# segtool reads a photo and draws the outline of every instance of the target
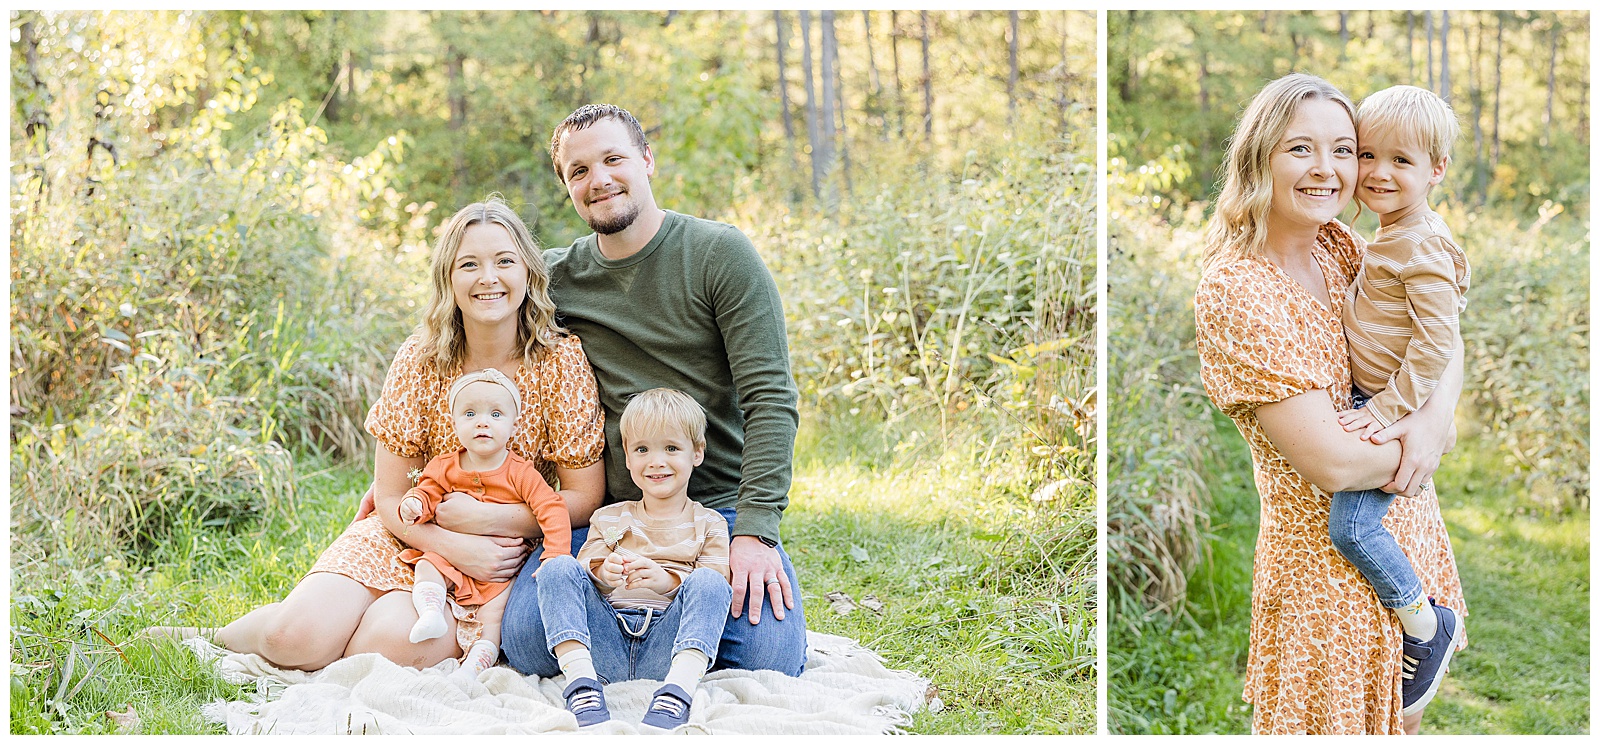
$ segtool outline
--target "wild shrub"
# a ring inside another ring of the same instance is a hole
[[[1467,356],[1461,420],[1481,429],[1495,443],[1526,508],[1558,512],[1587,509],[1590,501],[1589,277],[1590,257],[1588,229],[1576,218],[1547,203],[1544,213],[1531,226],[1523,227],[1513,218],[1496,214],[1456,212],[1445,214],[1472,264],[1474,283],[1460,324]]]
[[[362,452],[361,422],[381,383],[385,363],[412,320],[399,311],[421,281],[423,208],[402,209],[384,178],[403,153],[401,139],[392,138],[376,151],[345,164],[323,152],[325,139],[293,99],[275,108],[267,123],[224,148],[222,137],[237,112],[250,109],[264,80],[226,49],[210,63],[232,71],[215,82],[205,106],[190,105],[196,80],[175,73],[176,99],[160,98],[131,71],[172,63],[159,35],[146,41],[115,17],[102,26],[72,26],[65,17],[33,29],[45,44],[84,46],[83,59],[51,54],[48,79],[61,86],[43,109],[53,127],[29,134],[13,165],[11,407],[13,476],[28,500],[18,516],[23,533],[44,525],[70,543],[110,544],[159,539],[161,524],[180,513],[216,522],[261,511],[293,497],[292,486],[266,482],[289,477],[288,451]],[[98,88],[94,118],[71,115]],[[183,122],[164,130],[151,124],[168,118]]]
[[[958,417],[991,421],[1028,448],[1061,479],[1092,480],[1094,323],[1094,171],[1077,140],[997,145],[992,153],[971,152],[960,172],[942,173],[912,157],[881,153],[862,164],[852,195],[840,201],[834,218],[802,212],[751,213],[742,218],[767,257],[784,297],[791,336],[791,358],[802,393],[823,411],[873,412],[892,421],[918,413],[936,417],[946,433]],[[763,204],[782,204],[781,194]]]
[[[1181,225],[1170,225],[1142,211],[1117,222],[1110,237],[1111,257],[1108,266],[1109,349],[1108,378],[1114,392],[1108,418],[1107,567],[1116,605],[1127,601],[1147,611],[1180,611],[1187,592],[1187,576],[1200,558],[1208,522],[1208,496],[1204,474],[1211,429],[1210,406],[1200,385],[1193,321],[1193,290],[1197,280],[1200,245],[1197,208]]]

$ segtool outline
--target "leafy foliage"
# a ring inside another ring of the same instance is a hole
[[[1113,11],[1108,14],[1109,75],[1108,128],[1124,140],[1126,158],[1138,164],[1155,161],[1161,153],[1177,147],[1201,178],[1165,185],[1156,192],[1171,206],[1209,197],[1228,137],[1245,104],[1267,81],[1295,71],[1320,74],[1355,100],[1393,84],[1409,84],[1432,88],[1452,103],[1464,131],[1456,146],[1451,171],[1440,191],[1443,201],[1465,205],[1497,204],[1524,214],[1558,205],[1569,210],[1586,210],[1589,201],[1588,18],[1582,11],[1449,11],[1449,38],[1444,37],[1444,15],[1430,10],[1431,21],[1418,11],[1231,11],[1175,12]],[[1444,50],[1448,46],[1449,88],[1445,89]],[[1433,42],[1432,62],[1426,44]]]
[[[826,410],[871,411],[893,418],[932,413],[944,423],[974,407],[996,406],[1045,453],[1082,479],[1091,467],[1094,298],[1091,246],[1094,227],[1093,170],[1075,141],[1047,143],[986,162],[974,159],[957,177],[928,173],[921,190],[884,186],[844,208],[839,224],[799,224],[793,215],[763,222],[756,243],[765,247],[785,298],[795,342],[791,357],[803,392]]]
[[[365,452],[360,423],[406,320],[389,311],[415,285],[373,269],[420,260],[422,222],[391,219],[385,234],[411,241],[398,249],[369,250],[377,238],[362,223],[388,205],[380,182],[400,153],[397,141],[348,164],[324,156],[322,131],[306,124],[298,101],[284,102],[236,149],[222,147],[236,114],[251,110],[265,78],[246,70],[247,53],[207,61],[230,71],[201,107],[188,100],[213,73],[200,63],[170,73],[193,88],[157,93],[140,61],[172,53],[163,44],[204,44],[204,32],[171,39],[141,36],[116,15],[103,24],[33,23],[39,49],[79,48],[82,55],[39,56],[32,68],[71,89],[115,85],[95,78],[93,49],[116,54],[126,79],[125,106],[103,105],[91,122],[70,115],[72,98],[59,97],[47,113],[61,124],[34,138],[36,146],[13,164],[12,402],[22,514],[70,531],[60,539],[88,548],[159,539],[176,514],[223,522],[288,500],[292,494],[288,449]],[[85,176],[81,154],[100,139],[120,144],[117,158],[91,159]],[[152,130],[150,123],[185,116],[185,125]],[[151,86],[143,99],[132,90]]]

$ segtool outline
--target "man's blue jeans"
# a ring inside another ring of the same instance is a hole
[[[573,558],[563,555],[544,562],[538,577],[538,600],[548,650],[570,639],[583,643],[589,650],[595,668],[603,684],[634,679],[664,679],[673,657],[680,652],[692,648],[714,660],[728,613],[732,590],[719,572],[702,566],[685,578],[668,608],[662,611],[639,609],[614,609],[593,585],[587,571]]]
[[[801,590],[790,560],[780,543],[777,549],[792,590],[795,607],[787,610],[782,621],[773,616],[770,607],[764,607],[758,624],[751,624],[748,603],[742,617],[734,618],[729,613],[712,669],[768,669],[797,677],[804,669],[807,651]],[[523,674],[551,678],[561,673],[550,653],[538,599],[537,581],[534,575],[541,563],[535,553],[526,562],[513,586],[502,621],[502,649],[509,663]],[[573,530],[572,546],[575,555],[587,538],[587,527]],[[722,508],[721,513],[732,528],[736,521],[736,510]]]
[[[1382,605],[1388,608],[1400,608],[1421,596],[1422,587],[1409,559],[1381,522],[1396,495],[1376,489],[1333,493],[1330,507],[1329,530],[1333,546],[1352,563],[1377,592]],[[1353,391],[1352,397],[1356,408],[1364,407],[1369,398],[1359,391]]]

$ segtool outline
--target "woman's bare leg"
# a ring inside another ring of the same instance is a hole
[[[1423,712],[1416,712],[1418,713],[1403,717],[1402,724],[1405,734],[1410,735],[1416,735],[1420,734],[1420,728]]]
[[[344,575],[319,571],[305,577],[283,601],[257,608],[219,630],[216,634],[217,643],[235,652],[257,654],[278,667],[289,669],[318,670],[340,658],[369,608],[381,594]]]
[[[396,590],[385,594],[370,605],[344,651],[344,656],[373,652],[380,654],[399,665],[417,668],[426,668],[446,659],[459,658],[462,653],[456,641],[455,622],[453,615],[445,613],[448,629],[443,636],[414,644],[409,641],[409,631],[419,618],[409,592]]]

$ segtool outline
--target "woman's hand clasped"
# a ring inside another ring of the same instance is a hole
[[[1420,496],[1434,473],[1438,469],[1443,455],[1453,449],[1456,435],[1453,419],[1420,411],[1403,417],[1392,425],[1380,430],[1369,438],[1370,442],[1381,445],[1391,441],[1398,441],[1402,447],[1401,461],[1393,480],[1382,490],[1407,497]]]
[[[450,552],[438,551],[460,572],[477,580],[489,582],[504,582],[515,579],[528,552],[524,539],[510,537],[453,533],[449,539],[453,548]]]

